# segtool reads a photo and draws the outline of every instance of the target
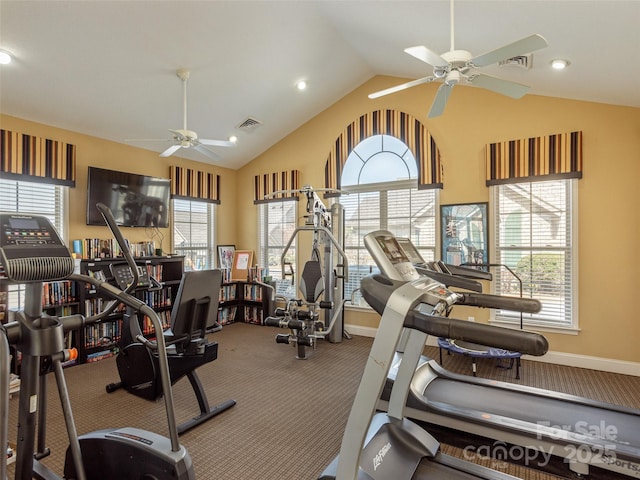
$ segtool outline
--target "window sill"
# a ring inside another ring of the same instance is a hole
[[[578,335],[581,331],[579,327],[571,326],[553,326],[545,324],[535,323],[529,323],[525,322],[523,328],[526,330],[532,330],[540,332],[557,333],[571,335]],[[519,329],[519,321],[515,322],[500,320],[490,320],[489,323],[491,325],[515,329]]]

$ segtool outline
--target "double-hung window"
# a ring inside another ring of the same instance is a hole
[[[289,298],[297,298],[295,275],[287,275],[291,269],[290,264],[295,270],[296,260],[296,239],[292,242],[282,263],[282,254],[297,226],[297,206],[298,202],[297,198],[293,200],[287,200],[264,203],[259,205],[259,240],[258,245],[259,253],[258,258],[260,267],[264,269],[265,276],[269,275],[276,285],[276,294]],[[283,277],[283,269],[285,274]]]
[[[202,270],[215,268],[215,204],[203,201],[177,199],[173,199],[173,250],[177,253],[185,256],[185,270]]]
[[[0,179],[0,211],[12,213],[19,213],[46,216],[52,223],[63,241],[67,243],[67,228],[65,214],[65,210],[67,195],[67,187],[45,183]],[[24,301],[24,288],[19,285],[9,285],[8,308],[22,308]]]
[[[524,325],[568,329],[577,328],[577,273],[576,269],[577,247],[577,208],[575,179],[562,179],[500,185],[492,186],[494,253],[492,263],[507,265],[495,270],[493,286],[497,294],[519,296],[521,287],[523,297],[537,299],[543,304],[540,313],[523,314]],[[520,313],[503,310],[494,310],[494,321],[520,323]]]
[[[359,289],[361,280],[376,268],[375,263],[364,246],[363,236],[375,230],[385,229],[397,236],[410,238],[426,261],[435,260],[436,238],[435,234],[437,205],[437,194],[435,189],[418,190],[417,185],[417,165],[410,148],[397,138],[386,135],[375,135],[365,139],[353,149],[346,161],[341,178],[342,189],[345,193],[338,200],[344,207],[345,229],[345,243],[344,248],[349,264],[349,280],[345,285],[344,298],[356,305],[361,303]]]

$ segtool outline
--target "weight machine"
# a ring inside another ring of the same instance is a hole
[[[298,234],[303,231],[310,231],[313,235],[311,259],[305,263],[301,274],[299,288],[303,298],[296,299],[281,299],[286,302],[285,308],[276,308],[274,316],[265,318],[265,325],[290,329],[292,333],[276,335],[276,342],[297,345],[297,359],[307,359],[306,347],[315,348],[317,339],[327,339],[333,343],[340,343],[343,337],[350,338],[344,327],[344,285],[348,278],[348,260],[343,249],[344,239],[344,211],[342,205],[336,202],[328,209],[318,195],[317,191],[336,191],[327,189],[315,190],[307,184],[302,189],[288,192],[305,194],[306,200],[306,209],[305,224],[295,229],[281,255],[282,278],[291,277],[293,283],[295,274],[292,264],[286,261],[286,254]],[[324,310],[324,319],[320,320],[320,310]]]

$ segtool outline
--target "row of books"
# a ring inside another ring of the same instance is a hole
[[[234,322],[237,310],[237,307],[233,306],[234,307],[224,307],[219,310],[218,317],[218,322],[222,325],[230,324]]]
[[[155,309],[167,307],[171,306],[172,296],[172,291],[171,287],[167,287],[160,290],[140,292],[139,298],[143,301],[149,306]]]
[[[231,284],[227,285],[223,285],[220,290],[219,302],[231,301],[236,299],[236,284]]]
[[[112,303],[116,301],[97,297],[96,298],[85,299],[85,308],[84,312],[85,316],[92,316],[97,314],[101,312],[107,308]],[[116,312],[122,312],[126,309],[123,304],[120,304],[116,310]]]
[[[85,327],[85,348],[94,348],[100,346],[109,346],[116,342],[121,338],[122,326],[122,321],[113,321],[111,322],[97,323]]]
[[[78,258],[86,259],[99,258],[113,258],[123,256],[121,248],[114,239],[85,238],[73,240],[72,245],[72,252]],[[149,257],[155,255],[156,246],[154,241],[137,242],[133,243],[125,239],[133,257]]]
[[[262,297],[263,287],[262,285],[252,284],[244,284],[244,299],[251,301],[262,301]]]
[[[87,355],[86,362],[89,363],[96,362],[113,356],[117,354],[118,350],[114,348],[115,349],[109,349],[97,352]]]
[[[263,316],[263,310],[261,307],[251,306],[244,306],[244,314],[243,319],[245,323],[249,323],[254,324],[263,325],[264,321]]]
[[[43,292],[42,303],[43,307],[72,303],[76,302],[78,297],[77,294],[76,282],[65,280],[61,281],[47,282],[43,284]]]
[[[143,320],[141,325],[142,331],[145,336],[155,334],[152,322],[149,318],[145,316]],[[171,320],[171,313],[168,309],[162,312],[158,312],[158,315],[162,324],[163,330],[169,328]]]

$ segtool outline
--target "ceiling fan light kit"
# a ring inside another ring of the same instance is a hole
[[[476,69],[528,54],[547,46],[546,40],[540,34],[534,34],[475,57],[467,50],[456,50],[454,44],[454,17],[453,0],[450,1],[451,37],[451,46],[449,51],[440,55],[423,46],[417,46],[406,48],[404,52],[433,67],[433,74],[428,76],[370,94],[369,98],[373,99],[419,85],[435,81],[442,81],[428,115],[429,119],[442,114],[452,89],[456,85],[461,82],[482,88],[517,99],[522,97],[529,90],[528,86],[480,73]]]

